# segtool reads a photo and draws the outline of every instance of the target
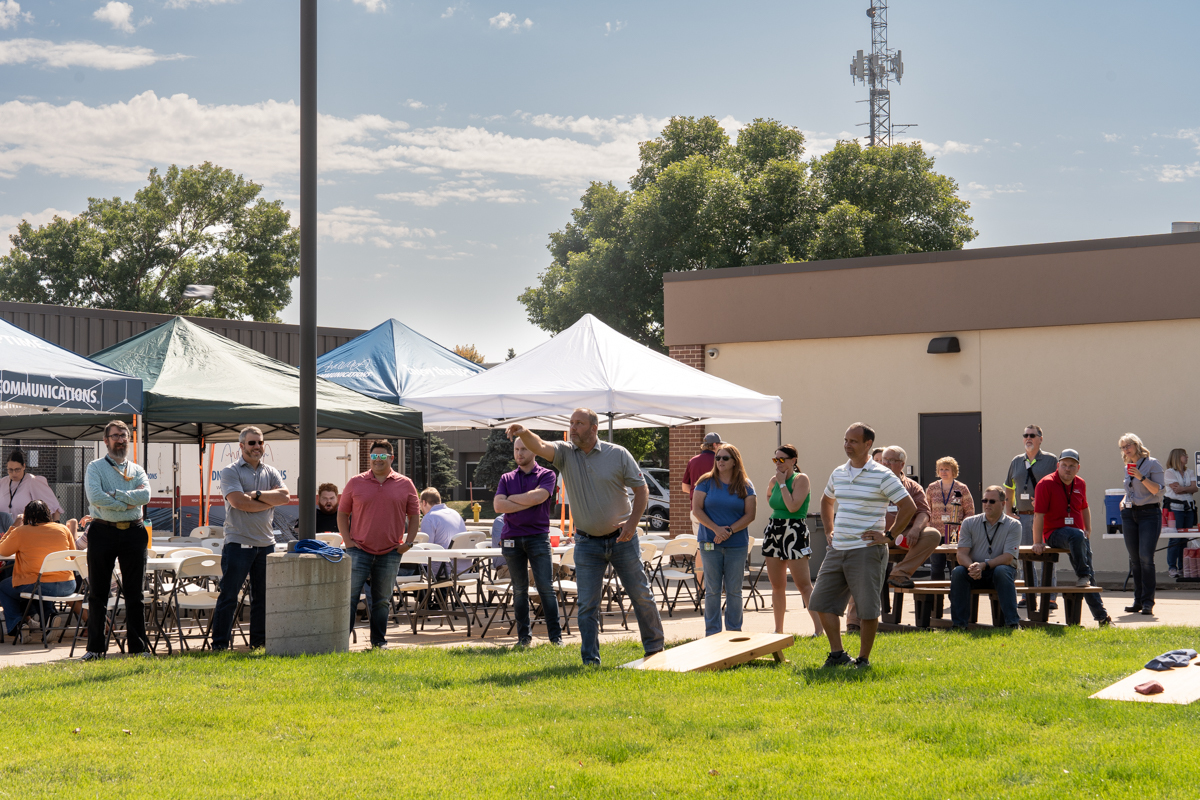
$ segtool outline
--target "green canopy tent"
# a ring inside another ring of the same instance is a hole
[[[299,370],[178,317],[91,356],[92,360],[143,380],[143,436],[161,443],[233,442],[244,425],[256,425],[273,438],[293,439],[299,437]],[[386,438],[423,438],[421,412],[379,401],[327,380],[317,379],[317,418],[319,438],[347,439],[374,436]]]

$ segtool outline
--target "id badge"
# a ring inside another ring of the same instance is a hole
[[[1070,526],[1074,526],[1074,517],[1064,517],[1064,525]]]
[[[897,506],[893,505],[888,505],[887,508],[887,513],[896,513],[897,511]]]
[[[951,519],[950,515],[947,514],[943,514],[941,520],[944,523],[949,523]]]
[[[703,549],[706,551],[713,551],[715,548],[715,544],[711,542],[705,542],[703,545]]]
[[[1021,500],[1030,500],[1030,494],[1026,492],[1021,494],[1020,497]]]
[[[514,540],[510,539],[502,540],[502,548],[513,548],[515,544]]]

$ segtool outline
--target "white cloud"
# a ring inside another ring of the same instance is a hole
[[[168,0],[165,4],[165,8],[182,9],[191,5],[218,5],[237,2],[239,0]]]
[[[963,143],[952,140],[947,140],[944,144],[940,144],[932,142],[922,141],[921,143],[925,152],[930,155],[937,157],[938,156],[957,153],[960,154],[971,154],[980,152],[984,149],[982,145],[978,145]]]
[[[381,199],[409,202],[419,206],[434,207],[453,200],[471,202],[482,201],[507,204],[526,202],[523,191],[489,188],[495,181],[485,180],[463,181],[445,181],[431,190],[389,193],[376,196]]]
[[[386,3],[382,0],[353,0],[355,4],[364,6],[367,11],[371,13],[376,13],[386,10]]]
[[[47,208],[42,211],[34,213],[26,212],[19,215],[0,215],[0,256],[6,255],[11,250],[11,243],[10,236],[16,233],[18,224],[22,221],[26,221],[36,228],[52,221],[55,215],[69,220],[74,217],[74,213],[53,208]]]
[[[1117,134],[1101,133],[1102,137],[1105,142],[1114,142],[1118,141],[1123,138],[1123,135]]]
[[[410,108],[419,110],[428,107],[424,103],[410,98],[405,101],[404,105]]]
[[[1013,184],[997,185],[990,186],[973,182],[969,182],[964,189],[964,195],[971,199],[989,199],[998,194],[1002,194],[1025,193],[1023,183],[1018,182]]]
[[[160,54],[148,48],[137,46],[124,46],[102,45],[85,41],[60,43],[28,38],[0,41],[0,65],[29,63],[49,68],[85,67],[104,70],[127,70],[151,65],[157,62],[184,59],[182,54]]]
[[[457,11],[461,10],[461,6],[450,6],[441,14],[441,18],[445,19],[452,18],[457,12]]]
[[[62,105],[14,100],[0,104],[0,177],[10,177],[26,167],[56,175],[95,178],[139,184],[151,167],[212,161],[263,183],[293,185],[298,176],[299,107],[294,103],[270,101],[247,105],[206,105],[185,94],[162,97],[147,91],[127,101],[95,106],[74,102]],[[338,172],[367,173],[444,170],[482,174],[522,176],[573,187],[590,180],[625,181],[638,168],[638,143],[655,135],[661,121],[639,117],[609,119],[538,116],[529,120],[546,135],[517,136],[476,126],[411,128],[403,121],[368,115],[351,118],[320,116],[320,164],[323,178]],[[500,201],[501,195],[487,195],[482,187],[475,199]]]
[[[1157,176],[1157,180],[1161,182],[1182,182],[1188,179],[1200,177],[1200,161],[1189,165],[1166,165],[1155,170]]]
[[[32,22],[32,14],[27,12],[22,14],[20,4],[14,0],[0,0],[0,30],[11,28],[15,28],[19,21]]]
[[[132,22],[133,7],[129,4],[115,0],[111,0],[107,4],[96,10],[93,14],[93,18],[99,21],[107,23],[114,29],[126,33],[133,33],[138,26]],[[140,24],[145,24],[149,22],[150,18],[144,18]]]
[[[419,250],[425,245],[419,240],[434,237],[436,232],[427,228],[415,228],[396,224],[380,216],[377,210],[343,206],[318,214],[318,235],[337,242],[362,244],[368,242],[385,249],[397,246]]]
[[[613,23],[605,22],[605,28],[606,36],[619,31],[625,28],[627,23],[619,20]]]
[[[489,19],[490,26],[496,29],[503,30],[510,30],[517,32],[523,29],[529,29],[533,24],[530,18],[526,18],[523,22],[519,21],[516,15],[508,12],[502,12]]]

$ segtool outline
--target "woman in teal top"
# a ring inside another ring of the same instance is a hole
[[[762,548],[772,588],[772,601],[776,633],[783,633],[786,604],[787,574],[789,568],[807,609],[812,589],[809,560],[811,553],[807,528],[805,523],[810,501],[810,481],[808,476],[798,470],[798,451],[790,444],[779,447],[775,452],[773,460],[775,472],[768,485],[767,492],[772,513],[765,530]],[[823,629],[819,616],[809,609],[815,628],[815,635],[822,635]]]

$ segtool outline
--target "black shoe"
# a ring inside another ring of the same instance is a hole
[[[861,630],[861,626],[858,624],[847,624],[847,632],[858,632]]]
[[[968,626],[964,625],[953,625],[950,630],[953,632],[967,633],[969,630]]]
[[[79,659],[83,662],[86,662],[98,660],[102,660],[106,658],[106,653],[88,651]]]
[[[1020,599],[1017,605],[1017,608],[1026,608],[1027,606],[1027,601],[1024,599]]]
[[[1152,606],[1143,607],[1140,613],[1147,616],[1153,616],[1154,614]]]
[[[1143,611],[1142,607],[1137,605],[1133,605],[1124,608],[1126,613],[1142,613]]]
[[[1053,601],[1052,600],[1049,604],[1049,610],[1054,611],[1054,610],[1058,610],[1058,603]]]
[[[830,653],[822,667],[823,668],[833,668],[843,666],[853,666],[856,662],[844,650],[838,654]]]
[[[1017,623],[1013,623],[1011,624],[1007,624],[1004,626],[1008,629],[1019,629],[1021,624]]]
[[[532,639],[529,637],[524,637],[519,639],[519,640],[515,646],[517,648],[528,648],[532,646]]]
[[[871,669],[871,665],[868,659],[861,657],[859,657],[854,660],[852,667],[856,669]]]
[[[915,586],[914,582],[910,577],[904,576],[893,576],[888,579],[888,586],[895,588],[902,588],[911,589]]]

